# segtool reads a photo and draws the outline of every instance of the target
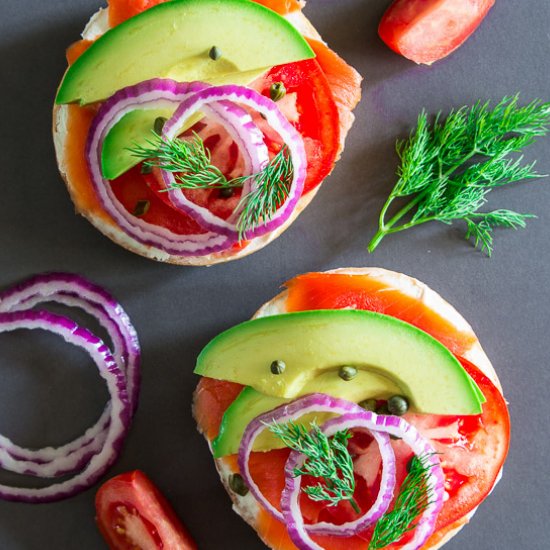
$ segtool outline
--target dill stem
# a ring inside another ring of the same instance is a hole
[[[353,497],[350,497],[348,500],[356,513],[360,515],[361,511],[357,503]]]

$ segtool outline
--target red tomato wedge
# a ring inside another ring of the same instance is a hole
[[[417,63],[430,64],[448,55],[464,43],[480,24],[494,4],[496,0],[395,0],[385,13],[379,25],[379,34],[382,39],[392,50]]]
[[[454,353],[461,355],[472,346],[475,340],[473,333],[460,332],[448,321],[414,297],[409,296],[374,277],[333,273],[309,273],[297,277],[286,283],[289,293],[285,308],[289,311],[354,308],[374,311],[396,317],[420,328],[439,340]]]
[[[493,487],[508,452],[510,424],[506,403],[499,390],[475,365],[459,357],[462,364],[479,386],[486,399],[482,415],[470,416],[407,415],[406,419],[412,423],[429,439],[441,455],[446,479],[446,490],[449,496],[438,517],[436,529],[426,547],[433,547],[449,532],[461,525],[465,517],[481,503]],[[354,275],[311,273],[296,278],[288,283],[289,293],[286,305],[289,311],[350,307],[386,313],[415,324],[444,342],[449,342],[457,349],[469,349],[472,336],[463,334],[420,301],[384,284],[375,278],[364,275]],[[224,410],[240,391],[242,386],[228,382],[202,378],[198,386],[195,402],[195,412],[199,428],[211,439],[217,435]],[[262,453],[252,453],[250,460],[251,473],[261,490],[273,505],[278,506],[284,483],[283,467],[289,451],[284,449]],[[356,439],[357,435],[350,442],[357,457],[355,465],[359,504],[364,509],[368,508],[379,481],[379,452],[368,438]],[[257,519],[258,533],[267,544],[278,550],[291,550],[295,549],[283,524],[263,510]],[[330,507],[312,501],[304,496],[301,500],[301,507],[307,522],[323,520],[340,523],[352,518],[349,506]],[[344,538],[326,536],[314,538],[321,546],[335,550],[364,550],[372,533],[367,531],[354,537]],[[397,461],[397,481],[400,486],[406,474],[406,466],[412,455],[410,449],[400,441],[392,441]],[[233,456],[222,459],[234,471],[238,471]],[[400,543],[387,547],[398,549],[407,541],[405,537]]]
[[[164,497],[147,477],[141,472],[136,470],[116,477],[106,482],[98,491],[96,497],[96,510],[98,527],[112,550],[151,550],[160,549],[197,550],[196,545]]]
[[[136,15],[150,8],[169,0],[108,0],[109,10],[109,19],[111,26],[115,26]],[[252,0],[265,6],[282,15],[302,9],[299,0]]]
[[[307,157],[307,175],[303,191],[304,195],[320,184],[329,174],[332,170],[337,157],[340,143],[339,114],[330,85],[320,64],[316,59],[311,59],[274,67],[262,78],[250,85],[264,95],[269,96],[270,85],[281,81],[285,86],[288,98],[294,96],[297,115],[297,120],[289,119],[303,138]]]

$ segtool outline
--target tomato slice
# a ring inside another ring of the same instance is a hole
[[[417,63],[430,64],[448,55],[464,43],[480,24],[494,4],[496,0],[395,0],[385,13],[379,25],[379,34],[382,39],[392,50]]]
[[[271,85],[278,82],[282,82],[286,89],[288,99],[292,98],[293,113],[288,118],[301,135],[304,141],[307,159],[307,175],[304,187],[303,194],[309,192],[321,183],[333,169],[337,156],[340,142],[339,113],[328,80],[319,63],[316,59],[311,59],[274,67],[263,77],[250,85],[268,98]]]
[[[196,545],[164,497],[147,477],[140,471],[136,470],[116,477],[106,482],[98,491],[96,497],[96,510],[98,527],[112,550],[149,550],[160,549],[197,550]]]

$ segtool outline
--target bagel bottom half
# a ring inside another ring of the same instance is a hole
[[[460,313],[437,293],[421,282],[407,275],[379,268],[349,268],[333,270],[327,273],[332,273],[367,276],[378,281],[415,299],[447,321],[455,328],[470,337],[471,345],[462,355],[477,367],[496,385],[502,395],[500,381],[472,328]],[[238,496],[230,489],[229,482],[230,476],[239,471],[234,457],[223,457],[214,461],[222,482],[233,502],[233,509],[261,536],[258,529],[258,520],[263,512],[259,504],[250,493],[244,497]],[[423,548],[434,550],[441,547],[458,533],[474,514],[477,507],[466,515],[447,527],[434,533]],[[261,307],[256,313],[254,318],[269,316],[287,312],[286,303],[289,290],[285,290]],[[201,429],[200,420],[197,414],[197,403],[201,398],[199,385],[194,395],[193,410],[199,429],[205,437],[211,450],[212,439]],[[269,541],[263,540],[269,547],[277,549],[276,545],[271,547]],[[500,478],[501,471],[494,483],[492,490]]]

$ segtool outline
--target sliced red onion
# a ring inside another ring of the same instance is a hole
[[[377,434],[392,435],[400,438],[411,448],[416,456],[422,456],[429,468],[427,481],[428,505],[417,522],[412,539],[401,548],[409,550],[419,550],[433,532],[438,514],[443,504],[444,486],[444,476],[439,459],[433,447],[413,426],[400,417],[381,415],[364,411],[350,413],[327,421],[320,429],[329,436],[339,431],[360,428],[368,429],[375,438]],[[293,477],[294,468],[302,466],[304,456],[294,451],[290,455],[285,468],[285,486],[281,502],[284,517],[289,535],[298,548],[302,550],[322,550],[324,549],[309,537],[314,532],[318,534],[336,534],[317,525],[315,530],[304,524],[298,501],[302,479]],[[361,531],[368,526],[362,523],[360,529],[353,531],[352,522],[341,525],[339,536],[351,536]],[[383,514],[391,502],[394,490],[386,504]],[[373,509],[382,498],[380,492],[373,507]],[[380,513],[372,523],[380,518]]]
[[[51,273],[36,276],[0,293],[0,312],[19,311],[28,310],[41,303],[50,301],[81,309],[96,319],[109,335],[113,344],[113,356],[120,370],[125,374],[128,397],[133,415],[137,406],[140,378],[140,348],[136,332],[122,306],[108,293],[100,287],[77,275],[62,273]],[[110,404],[108,404],[99,420],[80,437],[62,447],[32,450],[21,447],[0,434],[0,467],[16,473],[46,477],[57,477],[81,470],[102,447],[107,436],[110,414]]]
[[[395,458],[388,434],[372,431],[376,423],[372,419],[364,420],[360,427],[368,429],[379,445],[382,458],[382,475],[379,495],[371,508],[357,519],[342,525],[337,525],[325,522],[305,525],[299,509],[298,500],[301,483],[299,479],[293,477],[293,468],[298,465],[304,456],[299,453],[292,452],[286,466],[287,474],[290,471],[290,479],[287,475],[287,485],[281,501],[283,514],[264,497],[254,480],[249,470],[248,461],[255,439],[266,429],[266,424],[274,422],[282,423],[298,419],[307,413],[324,412],[346,415],[352,412],[361,415],[372,415],[354,403],[321,394],[311,394],[263,414],[252,421],[245,430],[239,451],[238,461],[241,473],[254,497],[274,516],[281,521],[285,520],[285,506],[292,504],[292,511],[296,511],[301,520],[300,529],[312,533],[342,536],[351,536],[365,529],[379,518],[387,509],[392,499],[395,485]],[[330,435],[338,431],[332,430]],[[292,484],[292,492],[288,489]]]
[[[116,197],[108,181],[103,178],[101,168],[101,154],[103,141],[110,130],[123,116],[136,109],[154,109],[175,107],[192,93],[202,89],[207,85],[199,83],[180,83],[165,79],[153,79],[121,90],[115,94],[101,106],[91,126],[86,146],[86,157],[93,186],[101,205],[126,235],[143,245],[152,247],[164,253],[177,256],[205,255],[225,250],[231,247],[238,239],[212,232],[189,235],[178,235],[167,229],[147,222],[129,213]]]
[[[286,524],[289,535],[296,546],[303,550],[324,550],[310,538],[312,534],[348,537],[359,533],[378,520],[388,508],[392,500],[395,486],[395,457],[389,441],[389,434],[402,439],[412,450],[415,455],[424,457],[429,467],[427,486],[429,494],[429,504],[422,514],[415,529],[413,538],[403,548],[410,550],[419,549],[433,532],[438,514],[443,503],[444,487],[444,477],[440,462],[431,444],[411,425],[400,417],[380,415],[367,411],[353,403],[323,394],[310,394],[257,417],[247,426],[242,439],[238,457],[239,469],[252,494],[267,511]],[[281,500],[282,514],[264,497],[251,475],[248,463],[255,439],[272,422],[287,422],[312,412],[329,412],[341,415],[326,422],[321,428],[328,436],[340,430],[359,428],[368,430],[380,446],[383,467],[380,491],[372,508],[356,520],[340,525],[327,523],[305,524],[299,506],[301,479],[294,477],[294,469],[302,464],[305,457],[298,452],[292,451],[285,467],[285,487]]]
[[[23,329],[31,330],[40,329],[60,335],[66,342],[84,349],[97,365],[100,374],[107,384],[111,399],[108,430],[103,446],[99,452],[91,457],[86,467],[79,473],[70,479],[44,488],[36,489],[11,487],[0,484],[0,499],[34,503],[51,502],[72,496],[86,489],[96,482],[113,463],[119,454],[129,423],[131,408],[127,397],[125,376],[113,358],[107,346],[97,337],[68,318],[43,311],[18,311],[20,312],[0,313],[0,333]]]
[[[307,162],[304,144],[301,136],[280,111],[275,102],[253,90],[242,86],[232,85],[207,87],[184,99],[171,119],[164,125],[163,138],[172,139],[178,135],[188,119],[195,113],[216,104],[226,105],[227,101],[244,105],[264,115],[268,124],[277,132],[288,147],[293,164],[294,172],[288,195],[271,219],[265,220],[263,224],[246,233],[245,238],[249,239],[261,236],[278,228],[290,217],[301,195],[306,175]],[[207,209],[197,205],[187,198],[181,189],[171,189],[168,193],[173,204],[186,213],[190,215],[204,227],[233,239],[239,238],[236,215],[229,220],[225,220],[215,215]],[[261,134],[248,115],[241,118],[242,123],[233,126],[237,143],[251,150],[264,147]],[[175,182],[174,175],[167,171],[161,171],[166,188],[171,188]],[[253,167],[257,173],[264,167],[265,162]],[[244,191],[243,195],[254,190],[252,182]],[[232,127],[227,125],[228,130]]]

